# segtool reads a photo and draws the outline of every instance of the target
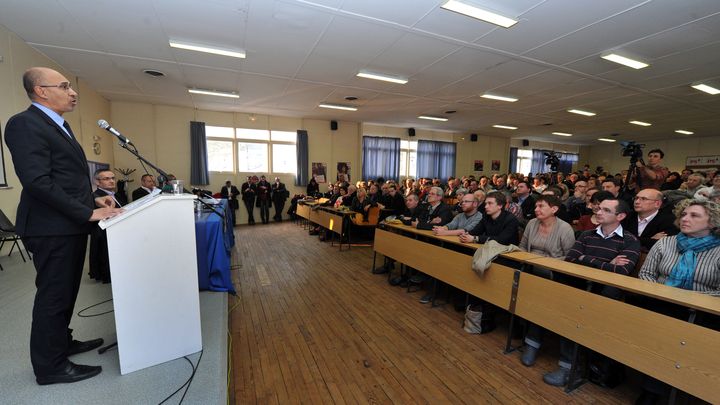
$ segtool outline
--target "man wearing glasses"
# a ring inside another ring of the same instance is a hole
[[[473,229],[479,223],[482,218],[482,214],[478,211],[479,201],[473,194],[465,194],[461,201],[462,213],[457,215],[445,226],[434,226],[432,229],[434,234],[440,236],[458,235],[458,236],[466,233]]]
[[[25,245],[34,257],[37,290],[34,303],[30,339],[31,360],[38,384],[69,383],[91,378],[101,372],[101,367],[74,364],[68,360],[68,356],[92,350],[103,343],[102,338],[84,342],[73,339],[70,324],[83,270],[88,234],[92,228],[92,222],[118,215],[123,209],[113,207],[112,197],[94,198],[87,172],[87,161],[83,150],[62,115],[75,109],[77,102],[77,95],[66,78],[58,72],[47,68],[36,67],[26,71],[23,76],[23,86],[32,104],[27,110],[13,116],[7,123],[5,139],[12,156],[15,170],[23,187],[17,212],[16,228]]]
[[[89,258],[90,278],[101,281],[105,284],[110,283],[110,267],[109,262],[106,231],[96,225],[91,232],[91,236]],[[97,189],[93,193],[94,197],[102,197],[109,196],[113,199],[114,207],[119,208],[127,204],[126,198],[120,194],[116,194],[116,179],[114,174],[111,170],[103,169],[97,169],[94,176]]]
[[[600,203],[596,217],[599,224],[597,228],[582,233],[566,256],[565,260],[571,262],[623,275],[629,275],[634,268],[639,258],[640,250],[640,242],[635,236],[623,229],[621,221],[626,218],[630,211],[629,206],[621,199],[606,199]],[[561,345],[559,367],[556,371],[545,374],[542,379],[548,384],[556,386],[563,386],[567,384],[570,373],[571,363],[572,343],[566,339],[561,339]],[[595,372],[602,375],[606,378],[618,378],[618,369],[609,359],[600,357],[596,354],[597,361],[592,363],[591,368],[597,364]],[[613,299],[622,299],[622,290],[607,285],[595,284],[591,291]]]
[[[444,226],[452,220],[454,216],[451,207],[442,202],[443,194],[443,190],[439,187],[431,187],[427,194],[427,210],[425,211],[426,215],[413,222],[412,225],[418,229],[430,230],[436,226]]]
[[[663,237],[675,235],[679,232],[678,228],[674,224],[675,218],[672,212],[661,209],[663,202],[663,193],[653,188],[647,188],[640,191],[635,197],[633,206],[634,211],[627,216],[623,222],[623,228],[637,236],[640,240],[643,252],[648,252],[657,241]]]

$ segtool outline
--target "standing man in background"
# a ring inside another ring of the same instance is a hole
[[[23,86],[32,104],[27,110],[13,116],[7,123],[5,139],[11,153],[16,173],[23,187],[17,212],[16,229],[28,250],[33,253],[36,272],[36,287],[30,341],[31,362],[38,384],[70,383],[93,377],[103,371],[100,366],[77,365],[68,360],[69,356],[91,350],[103,344],[102,338],[83,342],[74,339],[69,327],[82,276],[88,237],[93,222],[119,214],[123,210],[112,207],[114,201],[108,196],[94,199],[87,172],[88,166],[84,152],[62,114],[73,111],[77,103],[77,94],[63,75],[49,68],[33,67],[23,74]]]
[[[282,222],[282,214],[284,207],[286,201],[289,196],[289,193],[284,183],[282,183],[278,177],[275,177],[274,182],[271,187],[271,194],[272,202],[275,208],[275,214],[273,218],[275,222]]]
[[[221,197],[228,200],[228,204],[231,209],[232,221],[233,225],[236,225],[236,212],[239,208],[239,203],[237,197],[240,193],[236,186],[234,186],[230,180],[227,180],[224,186],[221,191]]]
[[[257,188],[253,176],[248,176],[246,181],[241,186],[242,199],[245,205],[248,215],[248,225],[255,225],[254,215],[254,211],[255,201],[257,193]]]

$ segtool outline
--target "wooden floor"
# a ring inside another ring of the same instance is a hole
[[[403,288],[388,286],[386,276],[371,275],[372,247],[357,247],[341,252],[291,222],[277,224],[236,227],[235,269],[233,274],[238,294],[230,303],[232,377],[230,383],[231,404],[336,403],[425,403],[430,404],[491,403],[589,403],[608,404],[631,403],[638,390],[625,385],[611,391],[588,383],[570,394],[542,382],[542,374],[555,368],[557,360],[557,343],[550,340],[533,368],[521,366],[519,352],[503,355],[506,332],[505,325],[486,335],[469,335],[460,326],[463,316],[450,305],[434,308],[417,302],[423,292],[407,294]]]

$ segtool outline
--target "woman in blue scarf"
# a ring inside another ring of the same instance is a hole
[[[639,278],[675,287],[717,295],[720,294],[720,206],[714,202],[694,200],[684,200],[678,204],[675,210],[678,228],[682,231],[678,235],[660,239],[650,251],[639,274]]]
[[[643,265],[638,278],[675,287],[720,296],[720,205],[714,202],[689,199],[679,203],[675,209],[676,223],[681,232],[677,235],[662,238],[652,247]],[[638,404],[653,404],[666,399],[670,389],[668,385],[646,375],[642,382],[643,392],[636,402]],[[688,312],[664,302],[659,301],[646,306],[650,309],[676,318],[687,319]],[[696,323],[712,328],[717,328],[718,318],[709,315],[703,319],[702,315],[708,315],[699,313]]]

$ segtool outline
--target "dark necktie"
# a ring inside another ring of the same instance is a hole
[[[63,122],[63,127],[67,130],[69,137],[74,140],[75,139],[76,139],[74,135],[68,122],[66,121]]]

